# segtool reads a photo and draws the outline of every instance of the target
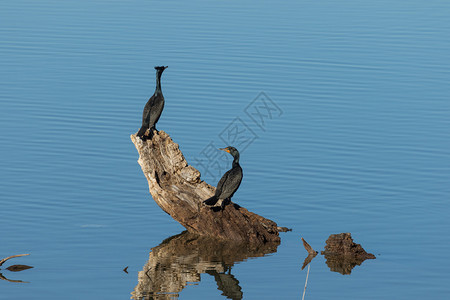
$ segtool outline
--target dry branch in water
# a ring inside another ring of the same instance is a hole
[[[302,237],[301,239],[302,241],[304,246],[308,253],[308,255],[305,259],[302,268],[302,270],[307,266],[318,253],[318,252],[313,249]],[[306,288],[306,285],[305,286]]]
[[[309,254],[317,255],[315,254],[319,253],[313,249],[302,237],[301,239],[305,248]]]
[[[189,232],[224,239],[238,241],[244,241],[252,243],[280,242],[279,231],[276,223],[260,216],[232,202],[221,210],[215,210],[205,205],[201,202],[214,194],[215,188],[200,179],[200,172],[192,166],[189,166],[179,148],[178,144],[174,143],[168,134],[163,131],[155,132],[153,139],[144,141],[135,135],[131,135],[131,139],[139,153],[139,163],[148,182],[150,192],[155,202],[168,214],[186,228]]]
[[[18,255],[13,255],[5,258],[1,260],[0,261],[0,266],[8,260],[12,258],[26,256],[31,255],[29,254],[20,254]]]

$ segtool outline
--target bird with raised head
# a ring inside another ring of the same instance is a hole
[[[156,66],[156,88],[154,93],[148,101],[145,106],[143,112],[142,125],[140,129],[137,134],[140,138],[144,140],[147,138],[151,139],[153,136],[153,130],[157,130],[155,126],[159,119],[163,110],[164,106],[164,97],[161,88],[161,76],[163,72],[169,66]],[[145,134],[148,129],[149,131],[149,135],[148,138]]]
[[[231,146],[224,148],[219,149],[229,153],[233,156],[232,168],[225,173],[219,181],[216,188],[215,195],[208,199],[202,202],[205,204],[212,206],[216,204],[220,200],[222,200],[221,206],[223,207],[230,202],[232,197],[239,187],[241,183],[243,176],[243,172],[239,162],[240,155],[237,149]]]

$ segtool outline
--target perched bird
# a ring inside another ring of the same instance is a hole
[[[228,147],[219,149],[231,154],[234,159],[232,164],[232,168],[225,173],[222,177],[218,183],[216,188],[215,195],[208,199],[203,202],[204,204],[209,205],[215,205],[218,200],[223,200],[221,205],[222,207],[230,202],[231,198],[239,187],[243,177],[243,172],[241,167],[239,164],[239,153],[237,149],[233,147],[229,146]]]
[[[149,140],[153,135],[153,130],[157,130],[155,126],[159,119],[164,107],[164,99],[163,94],[161,88],[161,76],[163,72],[169,66],[155,66],[156,72],[156,88],[154,93],[152,97],[148,101],[145,106],[143,112],[142,125],[140,129],[137,134],[141,139],[145,140],[145,134],[148,128],[150,130]]]

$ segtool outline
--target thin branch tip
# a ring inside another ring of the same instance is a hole
[[[17,255],[13,255],[5,258],[1,260],[0,261],[0,266],[8,260],[12,258],[26,256],[31,255],[29,254],[19,254]]]

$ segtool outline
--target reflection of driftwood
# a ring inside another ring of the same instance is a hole
[[[308,254],[308,255],[305,259],[302,266],[301,270],[303,270],[312,260],[317,254],[317,253],[313,254]]]
[[[25,281],[19,280],[14,280],[6,278],[1,272],[0,274],[0,279],[3,280],[10,282],[25,283],[30,283]]]
[[[29,254],[19,254],[17,255],[13,255],[5,258],[1,260],[0,261],[0,266],[8,260],[12,258],[26,256],[31,255]]]
[[[320,253],[325,256],[327,262],[326,262],[331,271],[338,272],[342,274],[350,274],[352,269],[357,265],[361,265],[362,262],[367,259],[375,259],[376,257],[372,254],[365,251],[360,244],[354,243],[350,233],[342,233],[338,234],[334,234],[329,237],[326,242],[325,250]]]
[[[260,257],[270,253],[275,252],[279,243],[268,243],[257,246],[253,244],[243,243],[239,244],[227,241],[212,239],[208,237],[196,235],[186,231],[162,242],[159,246],[152,248],[148,261],[138,275],[138,283],[132,294],[132,299],[151,299],[157,295],[159,299],[175,299],[179,292],[190,282],[200,282],[200,274],[205,273],[213,275],[224,296],[234,299],[242,299],[242,292],[238,281],[230,272],[232,266],[237,262],[242,261],[250,257]]]
[[[267,242],[278,242],[280,239],[278,234],[279,230],[276,223],[251,212],[244,208],[232,203],[228,205],[222,210],[216,211],[202,204],[203,200],[207,199],[214,194],[214,188],[200,179],[200,172],[193,167],[188,165],[177,144],[172,141],[168,134],[163,131],[158,131],[151,140],[143,141],[135,135],[131,135],[131,139],[139,153],[139,163],[148,181],[150,192],[154,200],[161,208],[190,232],[229,240],[242,241],[259,244]]]

